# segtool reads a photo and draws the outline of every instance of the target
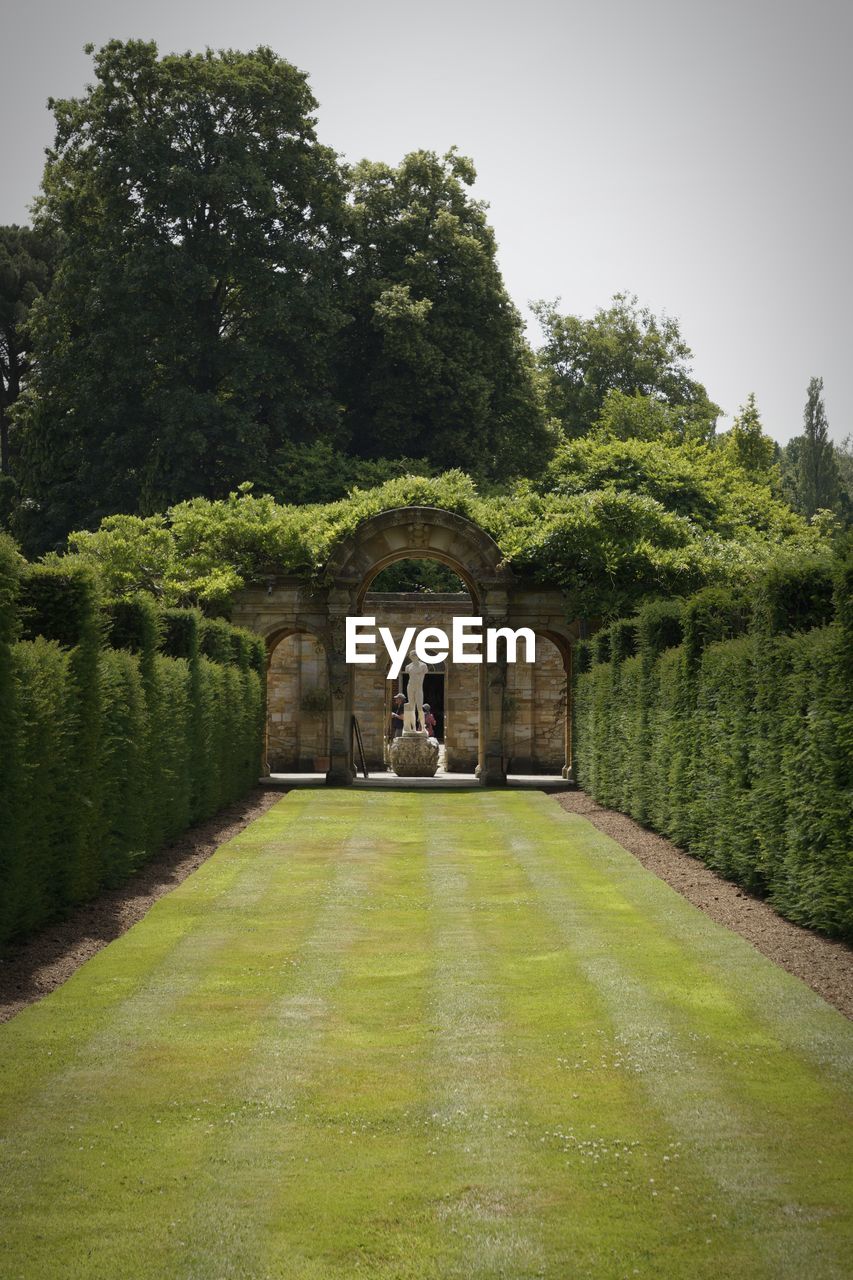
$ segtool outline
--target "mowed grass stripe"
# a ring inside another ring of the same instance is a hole
[[[21,1117],[17,1134],[4,1129],[3,1166],[10,1216],[35,1220],[46,1202],[53,1208],[30,1262],[35,1268],[53,1253],[89,1275],[170,1274],[190,1256],[190,1226],[203,1204],[211,1210],[228,1162],[224,1153],[243,1110],[252,1054],[275,1005],[298,979],[305,948],[342,864],[328,852],[344,846],[349,825],[341,812],[316,824],[310,815],[294,824],[306,807],[302,796],[293,796],[263,816],[250,839],[232,841],[132,931],[156,933],[156,913],[175,910],[175,898],[192,883],[211,910],[199,911],[195,901],[187,912],[197,925],[172,952],[167,974],[160,957],[147,983],[115,1010],[115,1017],[48,1086]],[[152,1237],[150,1218],[138,1210],[148,1197],[168,1208]],[[145,958],[148,950],[129,934],[108,950],[126,945]],[[96,983],[104,951],[80,972]],[[206,1213],[207,1261],[217,1218]],[[11,1247],[26,1259],[23,1239]],[[85,998],[85,988],[74,993],[75,1003]],[[220,896],[210,892],[219,883],[225,885]],[[256,829],[262,823],[264,840],[257,841]]]
[[[180,1231],[187,1248],[182,1260],[190,1275],[208,1275],[211,1255],[227,1257],[235,1275],[267,1275],[272,1239],[281,1221],[292,1227],[301,1217],[291,1192],[306,1185],[317,1144],[306,1130],[313,1091],[339,1072],[339,1063],[326,1044],[337,1013],[340,986],[357,963],[356,952],[376,894],[375,881],[384,869],[376,843],[368,834],[360,804],[348,811],[347,834],[337,847],[332,874],[322,895],[322,908],[297,951],[289,988],[269,1006],[263,1027],[233,1095],[229,1126],[220,1137],[217,1157],[229,1171],[226,1179],[215,1182],[208,1195],[197,1199]],[[287,1253],[288,1266],[296,1268],[299,1261],[291,1240]],[[280,881],[279,904],[286,906],[286,882]],[[312,1218],[307,1235],[316,1243],[316,1227]],[[288,1202],[285,1212],[277,1211],[283,1191]]]
[[[429,1007],[434,961],[430,932],[421,813],[419,801],[396,796],[392,816],[382,793],[363,795],[362,836],[379,860],[371,892],[364,900],[360,932],[351,949],[317,1051],[323,1068],[313,1073],[293,1117],[292,1143],[295,1159],[280,1184],[274,1213],[268,1220],[265,1274],[315,1280],[354,1276],[429,1278],[441,1276],[442,1231],[433,1211],[438,1188],[447,1174],[443,1163],[434,1159],[430,1113],[429,1048],[432,1034]]]
[[[0,1054],[0,1125],[13,1124],[28,1101],[37,1115],[42,1109],[35,1105],[39,1089],[46,1087],[41,1102],[47,1107],[61,1092],[63,1076],[85,1068],[87,1063],[112,1061],[114,1052],[144,1037],[146,1027],[155,1030],[164,1011],[210,970],[214,952],[221,952],[231,933],[236,909],[248,901],[256,902],[275,872],[275,859],[256,857],[257,848],[273,850],[277,843],[283,856],[288,856],[293,844],[290,827],[299,823],[309,799],[304,795],[288,797],[288,807],[276,806],[222,848],[176,889],[158,901],[144,919],[89,961],[62,986],[61,998],[49,997],[19,1014],[4,1030],[5,1053]],[[328,835],[323,831],[316,836],[322,865],[328,856]],[[29,1063],[26,1072],[19,1071],[19,1060]]]
[[[461,824],[453,807],[425,811],[433,946],[436,959],[432,1004],[435,1038],[433,1052],[434,1154],[446,1153],[458,1175],[439,1207],[446,1230],[460,1248],[445,1276],[539,1276],[546,1272],[546,1257],[541,1245],[540,1196],[519,1168],[518,1105],[511,1068],[512,1034],[503,1024],[501,1003],[483,949],[483,938],[476,925],[477,901],[472,898],[469,880],[478,823],[471,822],[470,803]]]
[[[575,947],[570,946],[543,898],[533,894],[525,870],[507,848],[497,817],[482,825],[478,849],[470,850],[471,886],[477,900],[479,928],[517,1050],[513,1060],[520,1110],[513,1129],[527,1148],[526,1173],[539,1190],[546,1252],[555,1274],[720,1276],[721,1251],[731,1274],[770,1275],[754,1239],[748,1204],[735,1204],[731,1213],[723,1214],[719,1189],[690,1143],[654,1103],[634,1066],[630,1047]]]
[[[555,871],[551,812],[544,808],[542,822],[537,822],[536,807],[547,803],[544,798],[522,797],[524,835],[514,835],[510,842],[532,885],[583,960],[587,975],[597,984],[614,1023],[619,1025],[649,1092],[716,1179],[728,1211],[743,1212],[763,1250],[772,1276],[793,1276],[819,1264],[822,1274],[843,1277],[850,1273],[846,1259],[853,1244],[850,1227],[849,1100],[816,1080],[810,1066],[784,1050],[774,1054],[758,1028],[754,1038],[765,1043],[765,1053],[751,1053],[750,1038],[737,1040],[731,1018],[719,1020],[719,1007],[732,1010],[735,992],[725,999],[710,974],[696,971],[686,959],[680,971],[671,938],[633,915],[617,887],[600,875],[584,839],[572,841],[572,874],[568,881],[564,859]],[[822,1133],[821,1154],[814,1152],[814,1133]],[[732,936],[731,944],[746,951],[746,944]],[[842,1043],[849,1028],[839,1019]]]
[[[713,927],[626,853],[539,794],[358,791],[290,794],[52,996],[0,1030],[9,1111],[0,1127],[0,1275],[47,1276],[336,1280],[362,1274],[384,1280],[613,1276],[844,1275],[850,1162],[842,1076],[851,1060],[849,1024],[731,935]],[[776,1035],[783,1009],[791,1024]]]
[[[558,879],[547,896],[565,911],[570,889],[599,928],[604,920],[619,945],[614,949],[644,989],[657,995],[698,1052],[704,1043],[729,1098],[761,1114],[763,1138],[776,1144],[776,1155],[789,1167],[791,1140],[797,1141],[797,1124],[803,1126],[803,1141],[816,1124],[830,1134],[830,1157],[834,1138],[840,1145],[835,1169],[843,1168],[853,1079],[853,1028],[808,989],[642,871],[623,849],[596,831],[591,838],[587,821],[567,815],[565,820],[579,832],[553,868]],[[784,991],[787,1017],[780,1027],[777,1000],[764,1007],[757,993],[767,987]],[[554,821],[553,807],[538,805],[546,826],[534,845],[537,851],[547,847],[547,824]],[[796,1113],[791,1115],[790,1097],[798,1098]],[[802,1009],[802,1019],[795,1018],[797,995]],[[687,926],[692,920],[695,930],[691,944]],[[558,814],[557,837],[566,824]],[[648,945],[651,932],[656,945]]]
[[[735,944],[731,932],[685,901],[681,895],[638,867],[637,860],[616,842],[597,830],[583,816],[566,813],[553,803],[544,807],[538,802],[537,814],[555,826],[557,840],[565,840],[566,824],[580,833],[559,865],[564,877],[573,877],[572,848],[583,848],[591,870],[611,897],[616,890],[626,905],[638,914],[643,928],[651,925],[680,948],[674,970],[673,997],[688,998],[695,987],[683,970],[692,965],[702,987],[716,986],[726,1004],[737,1007],[748,1022],[762,1028],[768,1042],[792,1049],[798,1057],[812,1063],[821,1074],[848,1087],[853,1083],[853,1027],[840,1037],[838,1012],[796,978],[744,943]]]

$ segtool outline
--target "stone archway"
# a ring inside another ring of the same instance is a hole
[[[359,607],[372,579],[388,565],[404,559],[437,559],[456,572],[471,592],[475,605],[484,606],[488,592],[506,590],[513,577],[497,545],[491,536],[467,518],[441,508],[412,506],[387,510],[365,520],[354,532],[339,543],[328,560],[324,575],[334,588],[350,593],[355,589],[355,604]]]
[[[580,633],[580,622],[568,620],[563,591],[530,578],[519,580],[508,566],[493,538],[469,519],[447,509],[425,506],[410,506],[386,510],[368,518],[334,547],[321,575],[271,573],[264,582],[243,589],[235,603],[233,621],[264,636],[270,650],[284,634],[301,631],[313,633],[324,645],[328,664],[330,764],[326,777],[329,784],[346,785],[354,780],[352,748],[353,670],[345,661],[345,618],[361,614],[364,598],[375,576],[389,565],[404,559],[436,559],[451,568],[469,589],[474,615],[481,618],[483,627],[527,627],[550,640],[559,648],[570,691],[572,646]],[[479,710],[478,778],[482,784],[499,785],[507,780],[503,725],[507,670],[503,645],[499,660],[478,666]],[[571,777],[571,693],[566,706],[564,777]]]
[[[327,563],[325,574],[329,587],[329,685],[332,696],[332,727],[330,783],[347,784],[353,777],[351,730],[353,707],[353,678],[345,657],[345,618],[358,615],[372,579],[387,566],[403,559],[436,559],[451,568],[465,584],[484,627],[506,626],[509,596],[514,577],[493,538],[470,520],[442,508],[413,506],[386,510],[362,522],[355,531],[337,545]],[[481,783],[494,785],[506,782],[502,745],[502,715],[506,668],[505,660],[479,667],[479,753],[477,771]]]

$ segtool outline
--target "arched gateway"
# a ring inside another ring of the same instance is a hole
[[[264,635],[270,655],[285,637],[306,633],[320,643],[327,662],[329,767],[326,776],[329,784],[346,785],[353,781],[352,719],[354,676],[345,654],[345,620],[362,614],[365,597],[375,576],[389,565],[404,559],[436,559],[454,571],[469,590],[475,615],[482,618],[483,627],[527,627],[554,644],[561,657],[567,685],[563,732],[562,775],[571,778],[570,680],[572,645],[579,632],[579,623],[567,621],[563,592],[526,583],[515,576],[492,537],[470,520],[439,507],[411,506],[387,510],[365,520],[333,550],[322,575],[316,579],[271,574],[265,584],[243,589],[236,602],[232,621]],[[505,714],[507,707],[507,667],[503,644],[497,661],[479,665],[479,736],[477,776],[484,785],[499,785],[506,782],[508,758],[505,743]]]

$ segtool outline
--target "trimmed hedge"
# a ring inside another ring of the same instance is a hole
[[[3,875],[7,859],[2,832],[10,830],[14,819],[13,809],[19,785],[20,757],[20,745],[18,741],[16,683],[13,668],[11,646],[19,631],[18,602],[20,573],[23,562],[12,540],[0,531],[0,880]],[[0,917],[4,907],[0,901]]]
[[[193,610],[160,611],[152,599],[141,597],[101,604],[91,574],[81,567],[31,566],[22,561],[10,539],[0,538],[0,905],[0,944],[34,929],[106,886],[117,884],[187,826],[212,815],[256,783],[262,764],[266,654],[262,639],[221,622],[212,623]]]
[[[853,712],[850,681],[853,632],[849,595],[852,574],[848,562],[831,578],[823,566],[799,565],[773,569],[748,596],[708,588],[684,603],[647,604],[630,624],[637,637],[637,655],[610,659],[610,652],[625,652],[624,630],[608,627],[606,642],[591,645],[592,655],[608,653],[576,676],[574,718],[578,782],[601,803],[621,810],[667,836],[725,876],[766,897],[783,916],[832,936],[853,940]]]

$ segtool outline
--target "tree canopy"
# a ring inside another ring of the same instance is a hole
[[[813,377],[809,383],[804,414],[804,433],[792,438],[779,452],[778,462],[783,494],[794,509],[810,517],[819,511],[831,511],[848,527],[853,520],[853,439],[849,436],[839,445],[834,445],[828,436],[828,425],[823,396],[823,379]]]
[[[526,473],[548,442],[532,356],[524,338],[521,318],[508,296],[496,260],[496,243],[483,205],[468,193],[476,177],[472,162],[452,151],[441,157],[427,150],[409,153],[398,167],[363,160],[351,174],[349,296],[352,322],[344,334],[342,392],[352,452],[364,456],[423,456],[438,468],[462,465],[496,477]]]
[[[757,478],[768,476],[774,463],[776,448],[774,441],[763,433],[762,425],[754,393],[750,393],[745,404],[734,418],[731,430],[720,438],[719,444],[734,464],[740,467],[748,474]]]
[[[535,364],[519,314],[506,293],[484,204],[472,197],[473,162],[455,153],[412,152],[396,167],[364,161],[350,169],[317,140],[314,99],[305,74],[267,48],[159,56],[154,42],[112,40],[94,54],[94,82],[80,98],[51,101],[57,128],[36,210],[39,234],[61,236],[62,250],[53,287],[33,315],[31,330],[37,358],[30,391],[19,404],[21,455],[16,468],[27,500],[19,508],[17,530],[32,552],[61,544],[68,530],[112,512],[147,514],[194,495],[223,496],[245,479],[288,500],[330,496],[342,486],[396,473],[398,459],[416,460],[425,471],[464,464],[485,478],[502,479],[527,472],[550,443]],[[369,473],[346,459],[381,464]],[[327,458],[329,483],[316,463]]]
[[[679,593],[742,574],[783,548],[822,547],[827,519],[806,523],[833,488],[821,384],[813,379],[795,468],[780,466],[751,396],[725,437],[714,437],[718,409],[691,371],[691,353],[675,319],[657,316],[624,292],[588,319],[537,304],[545,341],[535,358],[501,277],[486,206],[473,196],[474,165],[456,152],[412,151],[396,166],[365,160],[351,168],[317,140],[314,99],[305,74],[268,49],[159,56],[153,42],[112,41],[94,54],[95,79],[82,97],[51,102],[57,122],[33,229],[0,241],[0,419],[12,401],[15,476],[21,485],[13,526],[30,552],[63,548],[70,528],[73,553],[97,566],[111,594],[149,589],[164,600],[223,610],[237,587],[272,571],[319,574],[331,545],[361,519],[386,507],[423,502],[468,514],[493,534],[517,571],[565,587],[570,608],[591,615],[623,610],[649,594]],[[428,587],[444,580],[437,570],[418,565],[403,582]],[[60,250],[48,290],[50,245]],[[795,491],[799,515],[779,495]]]
[[[55,238],[26,227],[12,225],[0,227],[0,526],[5,523],[9,513],[14,485],[12,474],[12,443],[10,437],[11,411],[26,384],[31,368],[31,341],[28,322],[30,309],[35,301],[49,286],[57,247]]]
[[[344,321],[340,305],[344,191],[335,155],[316,140],[313,97],[304,74],[269,50],[158,56],[154,43],[111,41],[94,56],[96,82],[82,98],[51,102],[56,119],[56,142],[48,157],[37,225],[62,233],[64,249],[52,289],[32,322],[39,361],[21,420],[24,448],[22,483],[37,503],[45,543],[109,511],[155,511],[192,494],[218,494],[264,471],[281,443],[337,436],[340,417],[328,376],[330,343]]]
[[[719,408],[710,401],[704,387],[690,375],[692,352],[682,336],[678,322],[670,317],[656,317],[631,294],[615,294],[609,307],[600,309],[591,319],[560,314],[557,303],[538,302],[534,309],[546,338],[537,355],[544,377],[547,410],[559,421],[565,434],[573,439],[586,435],[605,412],[622,422],[620,434],[639,434],[647,438],[651,430],[672,431],[685,438],[709,439],[713,434]],[[612,393],[621,393],[619,398],[607,404]]]
[[[743,466],[736,451],[697,441],[623,439],[598,432],[578,440],[567,440],[558,447],[537,487],[542,491],[568,495],[605,489],[636,494],[654,499],[668,511],[688,519],[701,530],[729,539],[759,535],[781,540],[802,530],[803,521],[776,492],[771,469],[756,472]]]
[[[809,382],[804,413],[804,428],[799,455],[799,494],[803,510],[809,517],[822,508],[832,510],[837,507],[840,495],[839,478],[833,447],[828,434],[828,425],[823,396],[823,378],[813,377]]]

